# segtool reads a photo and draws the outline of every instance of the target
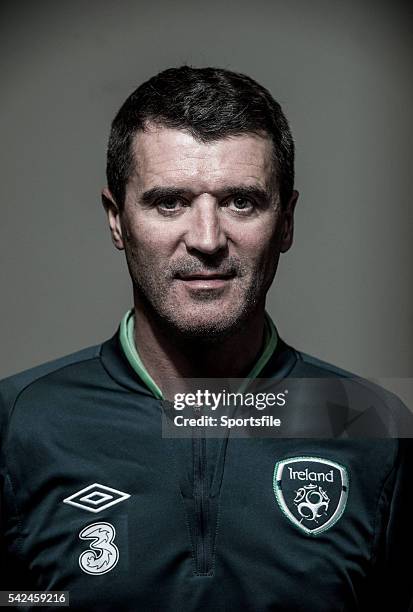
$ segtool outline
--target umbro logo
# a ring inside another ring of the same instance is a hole
[[[100,512],[129,498],[130,495],[124,492],[96,483],[95,483],[84,488],[72,495],[64,499],[63,502],[83,509],[95,513]]]

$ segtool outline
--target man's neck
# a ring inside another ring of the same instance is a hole
[[[140,357],[147,371],[157,385],[162,389],[168,379],[177,378],[233,378],[244,377],[248,375],[263,348],[265,333],[265,311],[264,307],[252,315],[243,327],[231,335],[223,338],[221,343],[213,343],[203,342],[198,339],[190,340],[168,332],[168,330],[155,323],[140,305],[135,303],[135,317],[134,340]]]

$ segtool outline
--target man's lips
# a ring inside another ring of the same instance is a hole
[[[190,281],[191,280],[204,280],[223,279],[227,279],[232,278],[235,274],[227,273],[203,273],[181,274],[178,273],[177,276],[180,280]]]
[[[230,273],[193,273],[191,274],[178,274],[175,278],[185,283],[189,287],[195,289],[210,289],[222,287],[236,275]]]

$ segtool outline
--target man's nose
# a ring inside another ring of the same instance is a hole
[[[189,226],[185,234],[185,242],[186,246],[189,251],[195,250],[207,254],[213,254],[226,247],[227,243],[227,238],[222,226],[222,221],[219,208],[215,199],[209,196],[200,196],[192,204],[191,209],[191,213],[188,217]]]

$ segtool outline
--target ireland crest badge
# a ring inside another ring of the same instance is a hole
[[[347,501],[349,488],[349,481],[347,471],[345,467],[333,461],[317,457],[305,456],[307,457],[293,457],[277,462],[275,466],[273,484],[276,500],[282,512],[297,528],[309,535],[316,535],[330,529],[341,517],[345,509]]]

